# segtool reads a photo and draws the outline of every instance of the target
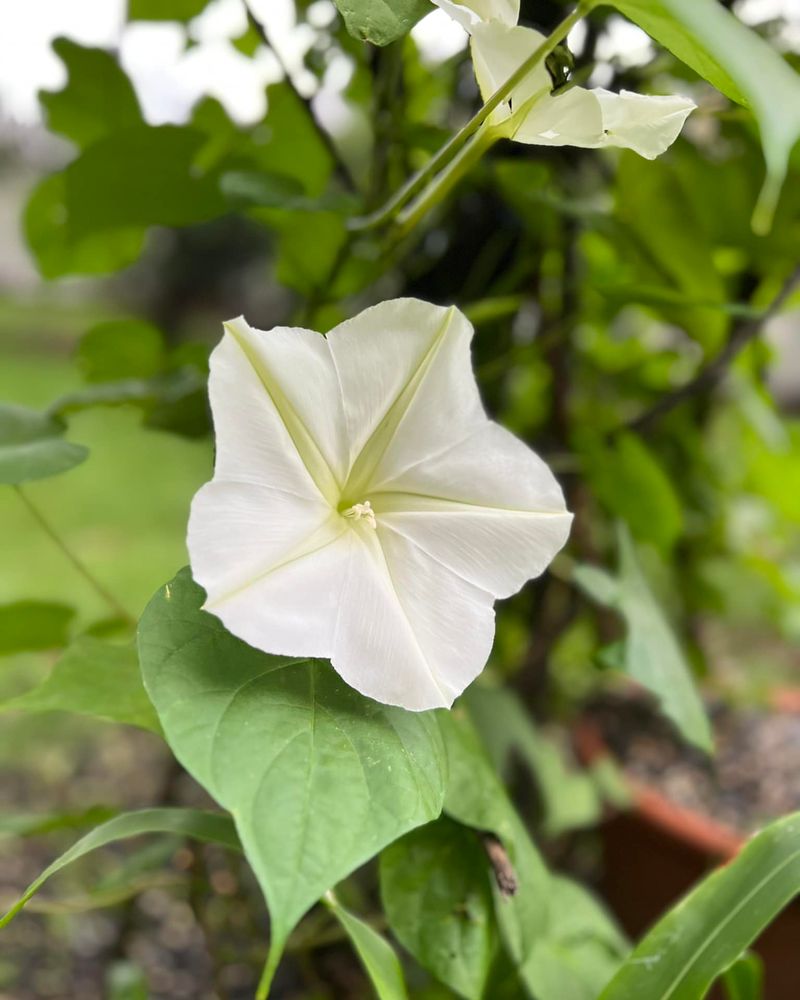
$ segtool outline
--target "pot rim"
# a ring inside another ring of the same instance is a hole
[[[630,790],[634,811],[653,827],[691,846],[705,854],[727,861],[736,855],[748,839],[747,835],[693,809],[677,804],[654,786],[631,776],[620,767],[624,781]],[[595,722],[584,715],[575,726],[575,746],[578,757],[587,766],[606,758],[619,764]]]

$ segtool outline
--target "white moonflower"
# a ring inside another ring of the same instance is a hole
[[[662,153],[676,140],[687,117],[696,106],[693,101],[681,96],[647,96],[625,91],[617,94],[602,88],[586,89],[573,85],[553,95],[553,82],[542,60],[512,92],[508,100],[494,110],[489,120],[496,133],[526,144],[565,145],[592,148],[612,146],[628,148],[648,159],[653,159]],[[474,70],[483,99],[487,100],[545,41],[545,37],[533,29],[518,26],[508,19],[508,6],[500,0],[474,0],[469,5],[472,16],[468,19],[453,9],[450,0],[434,0],[470,32]]]
[[[568,537],[571,518],[558,485],[545,463],[509,432],[486,418],[469,360],[472,328],[461,312],[403,298],[372,307],[323,336],[305,329],[254,330],[241,318],[225,324],[226,333],[212,355],[209,389],[217,446],[214,477],[194,496],[187,542],[194,577],[207,591],[206,607],[235,635],[268,653],[329,658],[346,683],[375,700],[418,710],[450,705],[483,668],[494,640],[494,599],[514,594],[527,579],[540,575]]]

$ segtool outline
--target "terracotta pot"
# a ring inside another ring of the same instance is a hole
[[[631,938],[637,939],[675,903],[713,868],[732,859],[747,839],[745,835],[700,813],[675,804],[656,788],[626,776],[632,804],[629,811],[610,814],[600,827],[603,856],[603,873],[599,890]],[[800,904],[795,903],[786,909],[761,936],[753,947],[765,964],[765,1000],[798,1000],[800,996]],[[575,729],[575,744],[579,758],[586,764],[613,756],[595,723],[584,718]],[[792,698],[772,699],[783,710],[800,711],[800,691],[792,691]],[[723,994],[715,989],[707,1000],[717,1000]]]

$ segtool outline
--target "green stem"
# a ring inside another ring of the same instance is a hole
[[[273,979],[284,950],[285,940],[285,934],[277,938],[273,931],[267,957],[255,994],[255,1000],[268,1000],[270,990]]]
[[[59,549],[76,570],[88,583],[102,599],[106,603],[112,608],[117,615],[130,625],[136,625],[135,620],[121,604],[93,574],[77,555],[72,551],[39,509],[18,484],[13,487],[31,515],[38,524]]]
[[[575,24],[593,7],[596,0],[582,0],[576,7],[498,89],[463,127],[451,137],[439,151],[389,199],[383,207],[368,215],[351,220],[350,228],[355,231],[373,229],[391,222],[400,210],[424,188],[426,184],[449,164],[495,110],[543,59],[564,39]]]
[[[490,128],[485,128],[477,133],[459,152],[456,156],[434,179],[417,199],[399,213],[396,219],[396,235],[400,239],[414,229],[419,222],[433,206],[440,202],[494,143],[500,137]]]

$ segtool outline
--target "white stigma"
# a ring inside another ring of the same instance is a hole
[[[344,517],[354,520],[359,520],[364,519],[371,528],[376,529],[377,525],[375,514],[372,508],[370,501],[367,500],[362,503],[357,503],[342,513]]]

